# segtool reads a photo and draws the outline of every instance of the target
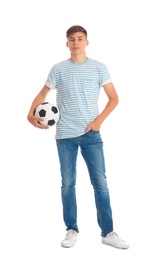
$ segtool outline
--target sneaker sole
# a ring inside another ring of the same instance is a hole
[[[103,241],[101,242],[106,245],[111,246],[118,249],[128,249],[129,247],[130,246],[124,247],[120,247],[116,246],[113,244],[109,244]]]

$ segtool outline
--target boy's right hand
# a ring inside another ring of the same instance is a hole
[[[45,120],[42,118],[31,115],[28,115],[27,118],[30,123],[35,127],[42,129],[47,129],[50,127],[46,125],[44,125],[39,123],[40,120],[40,122]]]

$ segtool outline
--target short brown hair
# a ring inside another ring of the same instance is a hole
[[[69,35],[71,35],[77,32],[83,32],[85,35],[87,39],[87,31],[85,30],[86,29],[79,25],[75,25],[73,26],[72,26],[67,30],[66,35],[67,38],[71,36]]]

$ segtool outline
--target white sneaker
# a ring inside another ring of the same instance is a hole
[[[129,248],[129,244],[128,244],[123,240],[114,232],[113,231],[109,233],[104,237],[102,239],[102,243],[113,246],[114,247],[122,249],[127,249]]]
[[[77,238],[78,233],[74,230],[71,229],[67,231],[65,238],[61,243],[61,246],[64,247],[69,248],[75,245]]]

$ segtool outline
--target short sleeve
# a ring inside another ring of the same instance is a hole
[[[54,66],[51,68],[51,69],[45,82],[45,85],[49,87],[50,88],[55,89],[56,87],[57,77],[57,73]]]
[[[103,63],[100,67],[100,85],[101,87],[111,82],[111,77],[108,69],[106,65],[104,64]]]

